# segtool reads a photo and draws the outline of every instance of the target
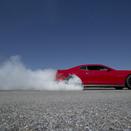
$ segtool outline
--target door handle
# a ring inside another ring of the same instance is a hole
[[[87,72],[89,73],[85,73],[87,74],[91,74],[91,72]]]

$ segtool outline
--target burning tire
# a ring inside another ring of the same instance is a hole
[[[65,78],[65,83],[68,84],[78,86],[82,86],[83,87],[81,79],[77,76],[75,75],[70,75]]]

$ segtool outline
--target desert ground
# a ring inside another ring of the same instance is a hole
[[[86,89],[88,90],[74,91],[62,91],[33,90],[22,90],[0,91],[0,131],[36,131],[34,130],[41,131],[98,131],[131,131],[131,90],[125,89],[121,90],[109,89]]]

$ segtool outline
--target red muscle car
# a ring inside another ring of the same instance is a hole
[[[115,87],[117,89],[123,89],[124,87],[128,87],[126,88],[131,89],[131,70],[116,70],[104,65],[96,64],[88,64],[86,65],[82,65],[78,66],[65,70],[58,70],[56,75],[56,79],[57,81],[64,80],[67,82],[74,76],[76,76],[81,80],[81,84],[84,86],[93,87]]]

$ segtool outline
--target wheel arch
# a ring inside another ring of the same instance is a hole
[[[65,79],[66,80],[70,80],[68,79],[72,78],[73,75],[78,77],[81,81],[83,84],[82,80],[78,75],[74,74],[70,74],[66,76]]]

